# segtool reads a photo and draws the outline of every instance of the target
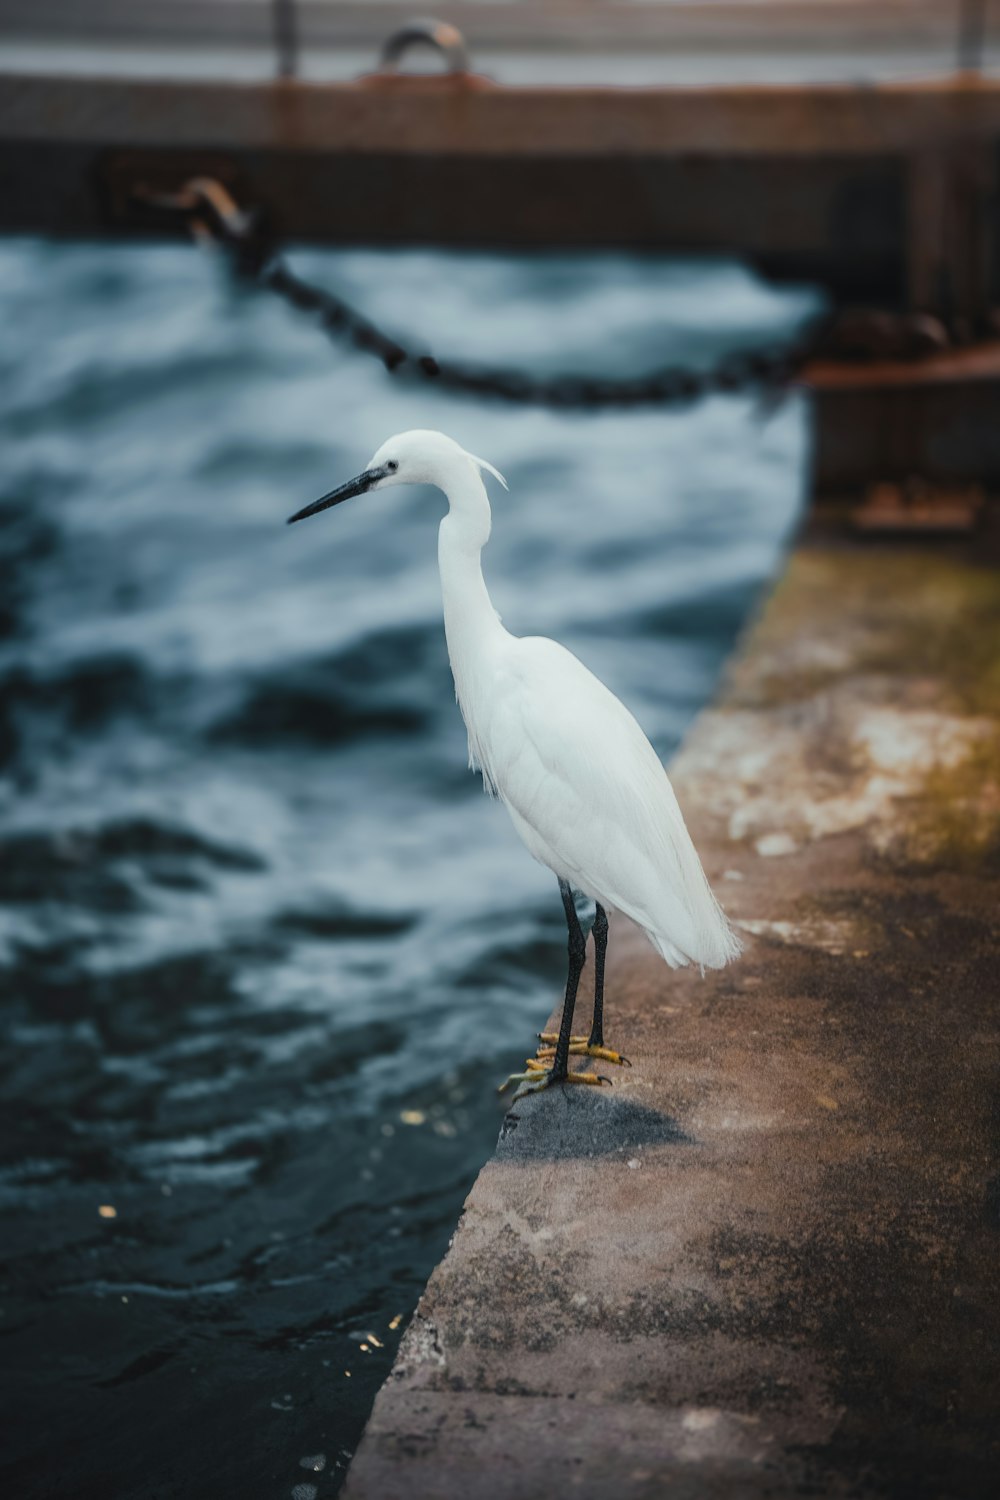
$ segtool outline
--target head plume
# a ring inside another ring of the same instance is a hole
[[[489,472],[493,477],[497,479],[506,492],[509,488],[507,482],[502,474],[489,462],[468,452],[467,450],[463,450],[469,459],[482,470]]]

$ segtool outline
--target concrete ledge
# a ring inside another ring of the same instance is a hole
[[[726,905],[752,936],[744,961],[720,975],[671,974],[624,921],[612,933],[608,1039],[636,1061],[609,1091],[569,1090],[521,1102],[471,1193],[448,1255],[432,1276],[348,1477],[348,1500],[573,1494],[591,1497],[849,1495],[992,1497],[1000,1454],[1000,1184],[997,1129],[1000,849],[1000,574],[925,554],[800,550],[735,664],[720,705],[702,716],[674,768],[677,789]]]

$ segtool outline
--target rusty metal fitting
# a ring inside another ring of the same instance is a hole
[[[242,209],[225,186],[216,179],[207,176],[188,179],[178,191],[152,189],[141,183],[132,187],[130,195],[135,202],[158,212],[183,216],[194,239],[201,241],[219,241],[228,247],[240,272],[252,276],[259,276],[273,256],[274,246],[263,226],[263,220],[259,211]]]
[[[176,192],[153,191],[140,184],[133,189],[133,197],[150,207],[187,216],[192,222],[197,221],[200,212],[207,210],[206,217],[211,221],[208,227],[219,226],[227,236],[239,241],[252,231],[254,215],[241,210],[227,189],[215,179],[206,177],[191,178]]]
[[[200,177],[189,180],[181,191],[193,201],[194,210],[207,207],[214,218],[223,228],[227,236],[237,240],[245,239],[253,231],[255,215],[240,208],[226,188],[214,178]]]
[[[382,72],[395,73],[400,71],[398,64],[409,49],[416,45],[429,46],[439,53],[446,63],[446,72],[454,74],[470,72],[470,58],[462,33],[453,24],[432,19],[416,19],[401,26],[388,37],[381,50],[379,65]]]

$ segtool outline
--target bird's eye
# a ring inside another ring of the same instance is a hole
[[[398,471],[398,461],[394,460],[389,460],[386,465],[387,470],[394,473],[394,472]]]

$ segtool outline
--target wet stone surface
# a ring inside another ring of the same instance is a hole
[[[347,1480],[349,1500],[535,1494],[542,1482],[585,1497],[890,1496],[905,1500],[992,1497],[1000,1464],[1000,1158],[996,1106],[1000,1076],[1000,677],[979,633],[1000,622],[1000,575],[985,568],[919,553],[801,548],[737,659],[719,704],[700,718],[675,764],[675,782],[717,890],[750,939],[741,964],[718,975],[671,974],[624,922],[613,927],[606,1034],[636,1064],[607,1090],[563,1089],[521,1101],[470,1196],[449,1253],[431,1278]]]

